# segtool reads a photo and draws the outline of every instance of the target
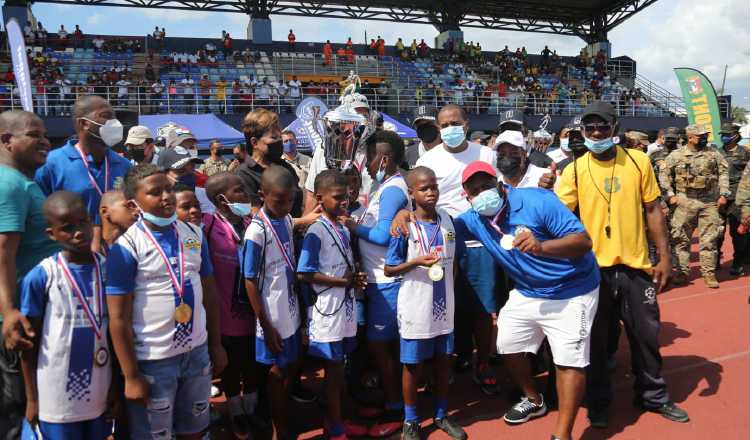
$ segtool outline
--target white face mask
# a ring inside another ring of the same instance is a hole
[[[87,118],[81,118],[96,125],[100,126],[99,135],[92,133],[91,134],[99,138],[109,147],[113,147],[123,140],[123,126],[118,119],[113,119],[107,120],[105,124],[100,124]]]

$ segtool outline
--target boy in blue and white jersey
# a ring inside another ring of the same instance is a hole
[[[342,417],[342,393],[344,389],[344,357],[356,348],[357,319],[356,304],[353,290],[364,289],[367,283],[365,272],[357,272],[351,247],[349,231],[338,221],[338,217],[346,214],[349,201],[346,177],[337,170],[325,170],[315,178],[315,195],[323,211],[319,220],[308,228],[302,247],[298,270],[300,280],[310,284],[312,296],[308,310],[309,355],[324,359],[326,383],[327,407],[326,429],[330,439],[345,439],[347,435],[360,436],[366,433],[363,427],[345,426]]]
[[[425,361],[432,360],[434,379],[435,408],[434,415],[434,424],[454,439],[466,439],[466,432],[447,416],[447,405],[451,358],[454,343],[453,339],[455,305],[454,296],[454,266],[457,242],[452,220],[445,211],[436,210],[439,193],[435,172],[425,167],[417,167],[408,174],[409,193],[416,205],[415,216],[416,222],[409,225],[410,231],[409,237],[399,236],[391,239],[386,259],[385,274],[391,276],[403,276],[398,297],[398,322],[400,337],[400,360],[404,365],[402,386],[405,405],[405,415],[402,438],[406,440],[420,440],[420,426],[417,409],[417,390]]]
[[[132,439],[197,435],[209,426],[209,402],[212,373],[218,375],[226,365],[226,355],[220,340],[218,308],[213,277],[213,270],[201,228],[177,220],[175,212],[176,199],[172,182],[161,168],[147,164],[134,167],[126,175],[124,193],[132,205],[140,210],[141,218],[126,231],[111,248],[107,264],[109,278],[107,286],[107,303],[110,314],[110,330],[114,347],[125,378],[125,388]]]
[[[293,205],[296,188],[295,180],[288,170],[279,166],[270,166],[263,172],[259,194],[263,200],[263,205],[246,230],[241,258],[242,267],[248,297],[257,319],[255,349],[257,362],[270,366],[267,381],[267,394],[270,404],[276,436],[280,439],[296,438],[290,431],[287,425],[286,403],[289,397],[288,380],[296,376],[297,362],[300,355],[302,340],[300,328],[300,315],[297,294],[295,290],[296,271],[293,232],[293,221],[290,213]]]
[[[34,328],[35,341],[30,351],[21,358],[27,397],[27,421],[32,425],[39,424],[39,431],[45,439],[66,439],[103,440],[111,433],[111,426],[104,418],[112,373],[111,352],[107,340],[107,312],[104,300],[106,275],[104,271],[105,257],[91,252],[93,226],[82,199],[72,192],[62,191],[52,194],[43,204],[43,211],[49,226],[46,233],[63,247],[62,251],[45,259],[27,274],[22,283],[21,296],[21,312],[29,318]]]
[[[396,312],[400,278],[384,275],[386,251],[390,238],[389,228],[394,217],[398,211],[409,207],[407,185],[398,168],[404,157],[404,141],[394,132],[385,130],[378,132],[369,138],[366,145],[367,169],[370,175],[379,185],[377,190],[372,196],[363,216],[356,221],[349,220],[346,225],[359,239],[360,260],[369,280],[365,294],[367,300],[366,327],[368,344],[380,373],[384,389],[386,415],[370,429],[369,435],[373,437],[387,437],[400,428],[403,405],[399,388],[398,331]]]

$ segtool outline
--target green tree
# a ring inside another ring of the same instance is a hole
[[[747,123],[747,116],[748,110],[743,107],[739,106],[733,106],[731,112],[733,122],[743,125]]]

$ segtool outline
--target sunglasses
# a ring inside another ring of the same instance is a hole
[[[588,133],[592,133],[597,131],[606,132],[611,131],[612,125],[608,123],[588,123],[582,125],[584,131]]]

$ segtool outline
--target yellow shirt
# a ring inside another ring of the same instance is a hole
[[[217,81],[215,85],[216,89],[216,96],[217,100],[224,100],[226,96],[226,87],[227,83],[226,82],[219,80],[221,81]]]
[[[621,147],[617,147],[616,160],[605,162],[597,160],[591,153],[587,153],[565,168],[560,178],[556,192],[561,201],[572,210],[578,208],[581,221],[592,239],[594,252],[600,267],[610,267],[616,265],[623,265],[636,269],[651,269],[651,264],[648,255],[648,245],[643,204],[655,201],[660,194],[656,178],[648,156],[640,151],[630,150],[626,153]],[[609,224],[610,228],[610,237],[606,236],[605,228]],[[610,212],[608,224],[608,205]]]

